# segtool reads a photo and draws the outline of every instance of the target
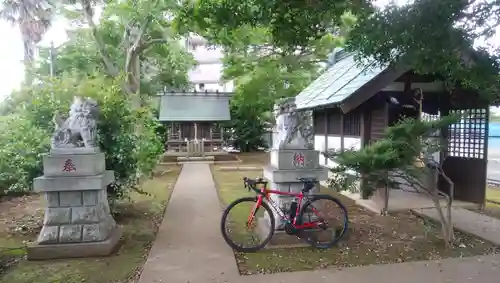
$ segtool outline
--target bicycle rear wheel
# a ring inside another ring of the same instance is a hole
[[[301,210],[299,219],[303,223],[308,222],[317,223],[317,227],[312,229],[302,230],[300,238],[304,239],[307,243],[316,248],[323,249],[329,248],[336,244],[345,234],[348,228],[348,214],[347,210],[339,200],[329,195],[314,195],[309,201],[305,203]]]
[[[235,200],[224,210],[221,220],[221,224],[220,228],[224,239],[233,249],[239,252],[255,252],[265,247],[270,241],[274,233],[275,227],[275,219],[270,208],[267,203],[262,202],[260,206],[256,207],[257,201],[257,197],[246,197]],[[253,243],[245,243],[249,240]]]

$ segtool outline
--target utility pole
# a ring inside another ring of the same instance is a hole
[[[49,63],[50,73],[50,77],[53,78],[54,74],[55,56],[55,50],[53,41],[50,42],[49,55]],[[51,98],[52,102],[55,100],[54,93],[52,90],[51,94]]]
[[[50,77],[53,77],[54,75],[55,56],[55,50],[53,41],[50,42],[49,57],[50,55],[49,59],[50,73]]]

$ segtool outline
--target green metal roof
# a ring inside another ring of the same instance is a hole
[[[226,121],[230,120],[230,113],[229,104],[230,94],[224,93],[168,93],[161,96],[159,116],[159,121],[167,122],[182,121]]]
[[[373,59],[363,63],[355,61],[354,54],[345,52],[340,50],[334,54],[334,64],[300,93],[296,96],[296,102],[298,109],[303,109],[312,108],[325,105],[341,103],[361,87],[384,71],[386,67],[380,67]]]

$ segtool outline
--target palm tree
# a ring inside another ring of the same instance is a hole
[[[25,67],[25,83],[31,84],[32,80],[29,73],[32,69],[32,67],[35,57],[36,44],[42,40],[43,35],[47,32],[51,25],[54,12],[52,3],[47,0],[3,0],[0,7],[0,18],[9,22],[13,25],[18,27],[22,37],[24,49],[24,58],[23,62]]]

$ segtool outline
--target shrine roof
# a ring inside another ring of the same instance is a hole
[[[166,122],[193,121],[226,121],[230,120],[229,100],[233,93],[219,92],[170,92],[168,93],[163,93],[160,98],[160,102],[159,121]]]
[[[307,109],[327,105],[341,103],[352,95],[359,89],[382,73],[386,68],[380,65],[374,60],[365,60],[362,62],[355,61],[355,53],[349,53],[341,49],[337,49],[333,53],[331,66],[321,75],[300,93],[296,96],[296,101],[298,109]]]

